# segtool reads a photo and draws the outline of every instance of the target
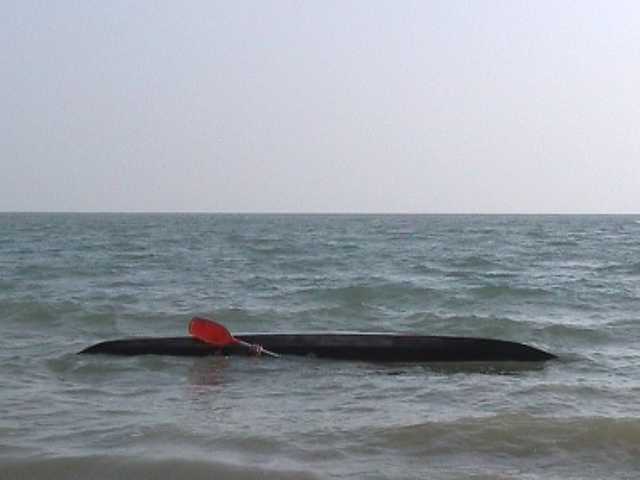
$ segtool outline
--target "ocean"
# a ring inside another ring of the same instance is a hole
[[[640,473],[640,216],[293,215],[0,213],[0,479],[370,479],[636,479]],[[387,364],[299,357],[267,358],[76,355],[79,350],[99,341],[135,336],[186,336],[188,320],[194,315],[213,317],[234,332],[353,331],[475,336],[518,341],[555,353],[560,359],[537,365],[487,364]]]

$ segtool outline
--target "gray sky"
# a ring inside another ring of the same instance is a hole
[[[430,212],[510,213],[549,212],[640,213],[640,2],[634,1],[305,1],[42,1],[8,0],[0,4],[0,211],[21,211]]]

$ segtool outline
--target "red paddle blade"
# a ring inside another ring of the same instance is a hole
[[[193,317],[189,324],[189,333],[194,337],[208,343],[218,346],[224,346],[236,343],[238,342],[231,334],[227,328],[218,323],[208,319],[197,317]]]

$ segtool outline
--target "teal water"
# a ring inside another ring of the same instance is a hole
[[[427,216],[107,214],[4,214],[0,214],[0,478],[393,478],[524,478],[636,478],[640,467],[640,327],[640,219],[633,216]],[[561,360],[538,367],[447,365],[379,365],[300,358],[267,361],[252,358],[80,357],[74,353],[97,341],[132,336],[183,335],[192,315],[212,316],[234,331],[362,330],[493,337],[527,343],[558,354]]]

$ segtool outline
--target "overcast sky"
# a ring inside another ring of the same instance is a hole
[[[8,1],[0,2],[0,211],[209,211],[213,212],[620,213],[640,213],[640,2],[634,1],[301,1]]]

